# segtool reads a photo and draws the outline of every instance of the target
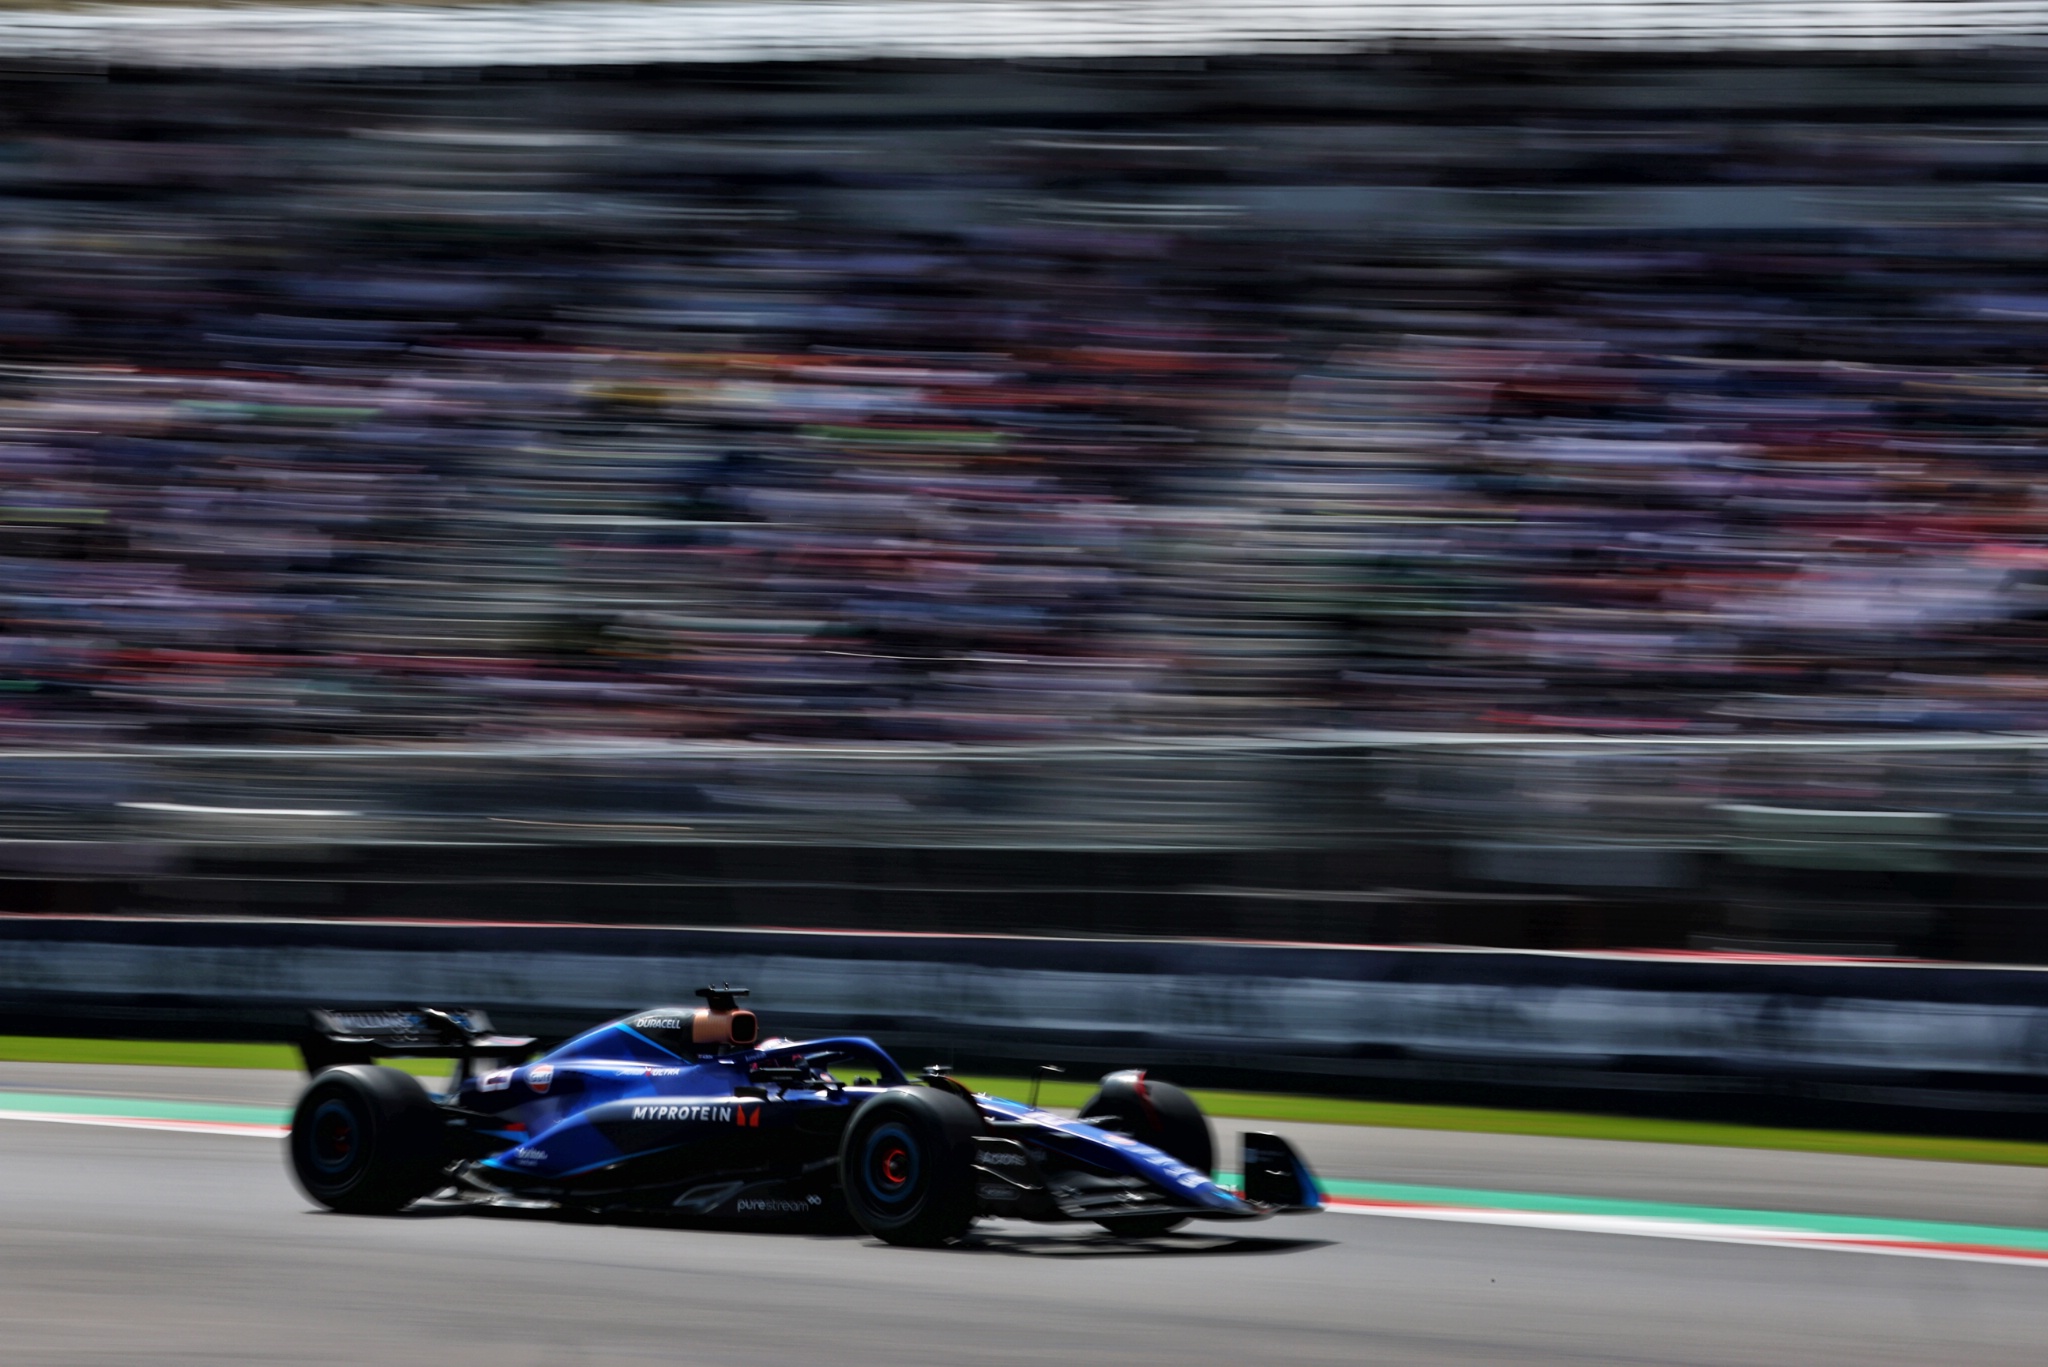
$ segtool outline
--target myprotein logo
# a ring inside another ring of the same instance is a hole
[[[744,1109],[731,1104],[647,1104],[633,1106],[631,1120],[735,1122],[736,1113],[740,1116],[738,1123],[745,1125]],[[759,1125],[756,1117],[754,1124]]]

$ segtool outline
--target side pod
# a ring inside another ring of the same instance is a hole
[[[1314,1213],[1323,1210],[1323,1196],[1313,1173],[1288,1142],[1274,1134],[1262,1132],[1243,1132],[1241,1136],[1243,1187],[1243,1198],[1249,1203],[1283,1213]]]

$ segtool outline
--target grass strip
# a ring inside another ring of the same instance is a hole
[[[1413,1104],[1317,1096],[1189,1089],[1210,1116],[1232,1119],[1299,1122],[1745,1148],[2048,1167],[2048,1143],[1891,1133],[1795,1129],[1628,1116]],[[1093,1093],[1094,1084],[1050,1080],[1041,1088],[1041,1104],[1054,1107],[1077,1107]],[[958,1079],[973,1089],[1016,1098],[1029,1097],[1029,1080],[963,1075]]]
[[[1334,1097],[1195,1089],[1192,1094],[1211,1116],[1237,1120],[1299,1122],[1697,1145],[2048,1167],[2048,1143],[1921,1135],[1797,1129],[1580,1113],[1409,1104]],[[298,1050],[282,1044],[0,1036],[0,1061],[299,1070]],[[1093,1082],[1048,1079],[1041,1087],[1040,1102],[1049,1107],[1077,1107],[1095,1091]],[[1030,1095],[1029,1079],[964,1074],[959,1080],[975,1090],[1021,1099]],[[442,1060],[406,1060],[397,1065],[426,1079],[446,1077],[451,1066]]]
[[[303,1065],[298,1049],[292,1045],[268,1043],[226,1043],[154,1040],[112,1040],[53,1037],[0,1036],[0,1062],[71,1063],[85,1065],[167,1066],[302,1071]],[[445,1078],[451,1074],[452,1063],[438,1059],[382,1060],[422,1078]]]
[[[296,1070],[302,1067],[298,1050],[291,1045],[263,1043],[209,1043],[155,1040],[111,1040],[52,1037],[0,1036],[0,1061]]]

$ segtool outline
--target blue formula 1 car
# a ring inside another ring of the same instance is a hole
[[[888,1243],[931,1246],[958,1240],[979,1216],[1096,1223],[1120,1236],[1151,1237],[1192,1219],[1247,1220],[1322,1207],[1312,1173],[1280,1137],[1243,1135],[1241,1194],[1216,1184],[1209,1123],[1184,1091],[1135,1071],[1109,1074],[1077,1120],[969,1090],[936,1068],[914,1084],[879,1046],[863,1037],[760,1041],[757,1017],[737,1003],[744,989],[704,988],[705,1007],[652,1009],[603,1024],[529,1063],[497,1067],[531,1053],[532,1040],[494,1035],[481,1013],[465,1011],[314,1012],[315,1031],[302,1045],[312,1077],[294,1112],[288,1150],[294,1176],[312,1200],[342,1213],[390,1213],[437,1193],[479,1204],[698,1221],[817,1226],[847,1220]],[[371,1060],[404,1055],[457,1058],[453,1089],[437,1098],[408,1073]]]

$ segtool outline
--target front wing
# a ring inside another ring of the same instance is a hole
[[[1072,1133],[1077,1121],[1061,1124],[1062,1148],[1072,1154],[1074,1139],[1100,1145],[1096,1163],[1110,1172],[1042,1164],[1019,1134],[1030,1121],[996,1125],[1012,1134],[995,1133],[977,1138],[974,1165],[977,1197],[987,1214],[1027,1219],[1096,1221],[1161,1216],[1222,1220],[1253,1220],[1281,1213],[1311,1213],[1322,1209],[1322,1195],[1310,1170],[1286,1141],[1270,1133],[1246,1133],[1240,1137],[1244,1188],[1240,1194],[1138,1142],[1105,1131],[1101,1142]]]

